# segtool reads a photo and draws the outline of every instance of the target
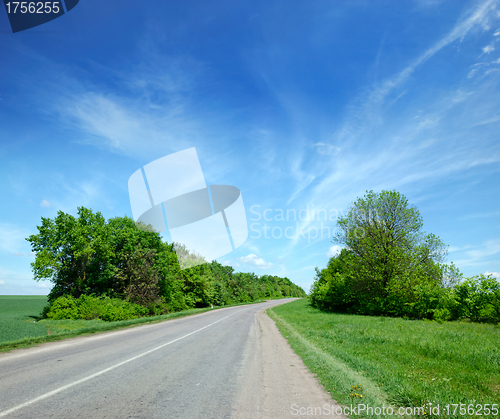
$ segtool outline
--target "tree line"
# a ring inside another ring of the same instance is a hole
[[[200,256],[193,254],[180,244],[163,242],[160,234],[143,225],[138,226],[130,217],[117,217],[106,220],[101,213],[80,206],[76,217],[60,211],[54,219],[43,218],[37,234],[27,238],[36,257],[31,265],[35,280],[51,280],[53,286],[48,296],[49,305],[45,311],[55,317],[75,318],[79,316],[83,318],[107,317],[111,320],[171,312],[194,308],[252,302],[260,299],[307,296],[304,291],[288,279],[270,275],[259,276],[253,273],[235,272],[232,267],[222,265],[216,261],[198,264]],[[108,304],[111,315],[96,315],[99,307]]]
[[[310,291],[310,300],[313,306],[325,311],[384,316],[394,316],[421,319],[450,320],[468,319],[472,321],[500,322],[500,283],[490,275],[480,275],[465,279],[455,265],[444,263],[447,253],[447,247],[438,236],[422,232],[423,220],[416,207],[409,205],[408,200],[397,191],[383,191],[379,193],[368,191],[366,195],[352,203],[347,214],[337,220],[337,231],[332,242],[342,245],[342,250],[330,259],[326,268],[316,270],[316,276]]]

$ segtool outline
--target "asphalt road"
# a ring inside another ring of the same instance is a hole
[[[161,418],[224,418],[235,417],[242,398],[250,400],[244,408],[249,412],[253,409],[250,403],[261,404],[255,397],[262,392],[260,381],[251,377],[253,350],[256,346],[256,313],[264,308],[283,303],[290,300],[278,300],[258,304],[222,309],[166,322],[52,343],[0,355],[0,418]]]

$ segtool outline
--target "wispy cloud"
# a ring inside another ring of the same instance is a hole
[[[482,50],[484,54],[489,54],[495,50],[495,49],[493,45],[490,45],[483,47]]]
[[[47,183],[51,186],[43,193],[48,196],[39,203],[42,208],[50,208],[73,214],[75,213],[76,208],[82,206],[90,208],[94,207],[96,204],[101,205],[108,205],[110,201],[109,192],[105,192],[108,185],[104,184],[108,181],[102,178],[97,174],[93,175],[86,179],[78,180],[72,180],[60,173],[54,173],[47,176]]]
[[[485,265],[490,257],[496,255],[500,253],[500,240],[486,240],[482,245],[474,247],[472,250],[465,251],[462,258],[454,261],[459,268],[464,267]]]
[[[403,86],[416,69],[422,65],[441,50],[450,44],[458,40],[462,40],[473,28],[479,27],[485,31],[489,28],[488,24],[489,20],[498,18],[496,11],[498,0],[487,0],[472,8],[466,11],[454,28],[432,46],[419,56],[409,65],[401,71],[393,76],[388,78],[372,87],[367,94],[359,98],[352,105],[354,110],[352,115],[346,122],[336,135],[338,139],[352,140],[359,137],[368,129],[380,123],[381,119],[380,113],[382,104],[384,103],[387,97],[397,89]]]
[[[475,150],[469,145],[471,153],[465,155],[462,150],[448,150],[439,160],[429,159],[429,153],[435,155],[438,149],[443,147],[443,139],[429,138],[429,133],[444,126],[443,118],[452,110],[474,97],[473,92],[462,88],[448,94],[439,101],[427,115],[419,115],[415,122],[404,125],[400,132],[394,132],[384,143],[384,149],[378,149],[376,140],[372,145],[367,142],[373,138],[371,131],[383,121],[383,105],[389,97],[403,87],[415,70],[444,48],[456,41],[462,41],[469,32],[476,28],[483,31],[488,29],[490,20],[498,19],[495,8],[498,2],[493,0],[488,0],[466,11],[455,27],[400,72],[372,86],[366,94],[360,96],[350,105],[351,111],[344,123],[334,136],[333,144],[345,143],[346,147],[342,152],[342,159],[324,176],[317,182],[309,200],[314,202],[321,201],[324,196],[334,197],[331,192],[333,184],[337,189],[337,196],[347,186],[353,187],[359,179],[378,179],[380,188],[392,188],[429,178],[436,179],[477,166],[498,163],[500,154],[491,150],[486,157],[484,150]],[[393,167],[392,176],[387,172]]]
[[[331,144],[321,143],[323,142],[318,142],[313,145],[313,146],[319,154],[326,155],[336,155],[340,152],[340,148]]]
[[[273,264],[269,262],[267,262],[263,259],[258,257],[254,254],[249,254],[249,255],[242,257],[238,258],[239,261],[244,264],[252,266],[258,269],[262,269],[263,270],[271,268]]]
[[[500,211],[494,211],[490,212],[480,212],[464,215],[466,216],[459,217],[459,220],[465,220],[481,218],[487,218],[496,217],[500,216]]]
[[[470,245],[465,245],[463,246],[449,246],[448,248],[448,252],[456,252],[461,251],[467,249],[471,247]]]
[[[197,138],[200,134],[199,123],[191,118],[187,118],[180,109],[150,109],[142,107],[143,103],[114,95],[100,93],[89,91],[73,92],[64,100],[60,100],[56,106],[62,117],[71,123],[79,130],[87,135],[80,137],[82,142],[128,155],[137,155],[142,156],[156,152],[171,152],[184,147],[188,144],[188,139]]]

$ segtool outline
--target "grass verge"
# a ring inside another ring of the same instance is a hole
[[[32,324],[34,316],[28,317],[30,326],[35,325],[40,328],[37,335],[31,335],[14,340],[7,341],[2,338],[3,337],[0,333],[0,352],[4,352],[16,349],[31,347],[42,343],[55,341],[85,335],[147,324],[156,323],[178,318],[210,311],[217,309],[257,303],[263,302],[265,300],[260,300],[250,303],[243,303],[211,308],[211,307],[191,309],[159,316],[146,317],[135,319],[113,322],[106,322],[98,319],[94,320],[56,320],[44,319]],[[16,318],[16,323],[7,316],[0,312],[0,332],[2,323],[5,322],[19,326],[26,316],[24,313]],[[5,296],[0,296],[0,302],[3,303]],[[16,312],[11,307],[11,311],[3,310],[9,313]],[[26,311],[26,305],[24,307]]]
[[[305,298],[290,303],[274,307],[267,311],[291,346],[313,373],[317,375],[324,387],[338,403],[346,406],[363,404],[374,407],[391,406],[396,414],[400,407],[410,407],[416,413],[408,416],[443,417],[478,417],[467,413],[468,406],[473,405],[473,412],[482,411],[482,416],[495,417],[500,415],[485,415],[484,405],[500,404],[500,329],[492,325],[457,322],[440,323],[425,321],[414,321],[397,318],[374,317],[325,313],[311,307]],[[383,415],[370,415],[357,411],[358,416],[382,417]],[[466,405],[465,414],[460,414],[460,404]],[[441,415],[434,415],[437,404]],[[454,403],[459,405],[454,415]]]

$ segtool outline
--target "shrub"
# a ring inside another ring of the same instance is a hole
[[[80,319],[80,314],[77,299],[71,296],[61,296],[53,301],[50,306],[46,314],[47,318],[55,320],[66,319]]]
[[[62,296],[55,299],[49,307],[46,313],[46,317],[56,320],[65,319],[84,319],[86,320],[99,319],[106,321],[118,321],[132,319],[147,316],[150,314],[161,314],[165,311],[164,306],[150,308],[128,302],[117,298],[101,297],[83,295],[76,299],[71,296]]]

